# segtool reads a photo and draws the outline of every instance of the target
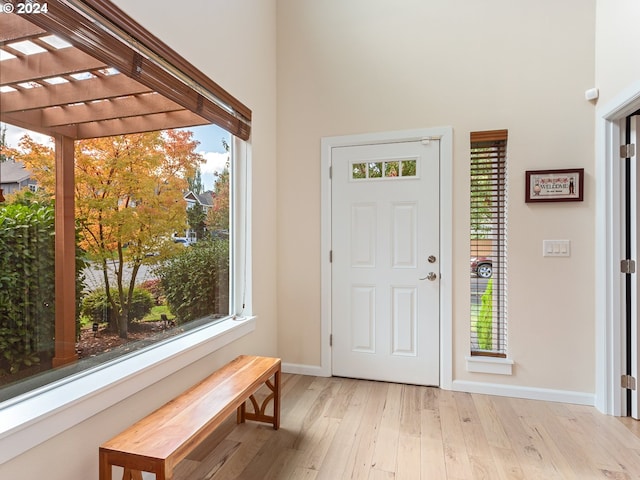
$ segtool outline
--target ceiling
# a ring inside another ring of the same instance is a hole
[[[48,13],[21,15],[14,13],[0,13],[0,121],[48,135],[84,139],[216,123],[240,138],[249,138],[251,111],[240,103],[107,1],[52,0],[48,2]],[[0,0],[0,6],[5,12],[14,8],[14,3]]]

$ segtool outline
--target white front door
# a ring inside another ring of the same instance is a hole
[[[331,203],[332,259],[331,270],[332,374],[340,376],[425,385],[439,385],[440,304],[439,183],[440,141],[431,140],[333,148],[331,153],[332,177]]]

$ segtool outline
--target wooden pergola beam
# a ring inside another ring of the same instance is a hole
[[[75,126],[62,126],[54,128],[44,127],[42,125],[38,120],[41,116],[41,111],[36,111],[38,110],[19,115],[10,113],[2,115],[2,121],[15,126],[28,130],[53,137],[58,136],[66,136],[75,139]]]
[[[0,14],[0,47],[10,43],[38,37],[47,33],[47,31],[37,26],[18,15]]]
[[[40,133],[48,135],[69,137],[76,140],[146,132],[177,128],[183,128],[191,126],[209,125],[208,121],[193,113],[185,110],[178,110],[174,111],[165,111],[138,116],[118,117],[100,121],[91,121],[83,123],[74,123],[67,125],[62,125],[42,127],[40,119],[42,112],[36,111],[10,114],[5,114],[2,119],[10,124]]]
[[[58,50],[39,53],[18,58],[9,59],[2,62],[0,77],[0,86],[24,82],[37,81],[48,78],[63,76],[95,70],[109,68],[106,64],[97,60],[91,56],[72,48],[66,48]]]
[[[236,99],[183,59],[169,47],[143,29],[108,1],[83,1],[102,15],[108,15],[109,21],[133,36],[139,45],[135,50],[132,46],[108,32],[105,26],[95,21],[89,21],[87,17],[57,0],[53,0],[48,3],[48,13],[44,15],[31,15],[28,20],[42,28],[56,32],[69,41],[78,49],[83,51],[129,76],[187,109],[226,129],[242,139],[247,140],[250,135],[251,110]],[[175,73],[168,70],[154,60],[149,59],[137,49],[163,53],[156,59],[164,59],[172,63],[176,72],[184,72],[188,77],[203,85],[201,91],[188,81],[177,80]],[[220,105],[202,93],[205,89],[214,93],[221,101],[228,102],[231,110]]]
[[[139,117],[133,117],[81,124],[76,126],[76,133],[74,138],[81,139],[97,138],[125,134],[129,134],[177,128],[182,128],[188,126],[208,125],[210,122],[202,117],[186,110],[180,110],[180,111],[151,114]]]
[[[41,110],[32,110],[11,113],[11,118],[15,121],[34,124],[38,122],[45,128],[53,128],[62,126],[138,116],[182,110],[182,107],[169,100],[155,94],[150,93],[134,96],[116,98],[65,106],[48,107]]]
[[[137,94],[148,93],[153,90],[121,74],[115,75],[107,76],[43,87],[38,87],[10,92],[2,93],[0,97],[0,114],[8,113],[88,102],[98,99],[105,99]]]

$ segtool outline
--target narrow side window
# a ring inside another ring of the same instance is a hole
[[[507,130],[472,132],[470,140],[470,279],[471,289],[471,342],[470,349],[472,355],[506,357],[507,349],[507,158]]]

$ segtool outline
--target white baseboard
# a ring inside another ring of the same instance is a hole
[[[332,376],[323,371],[322,367],[318,366],[307,365],[287,363],[282,362],[282,372],[285,373],[305,375],[314,376],[325,377]]]
[[[463,392],[502,396],[527,399],[566,403],[593,406],[595,405],[595,393],[591,393],[548,389],[497,384],[457,380],[453,380],[452,390]]]

